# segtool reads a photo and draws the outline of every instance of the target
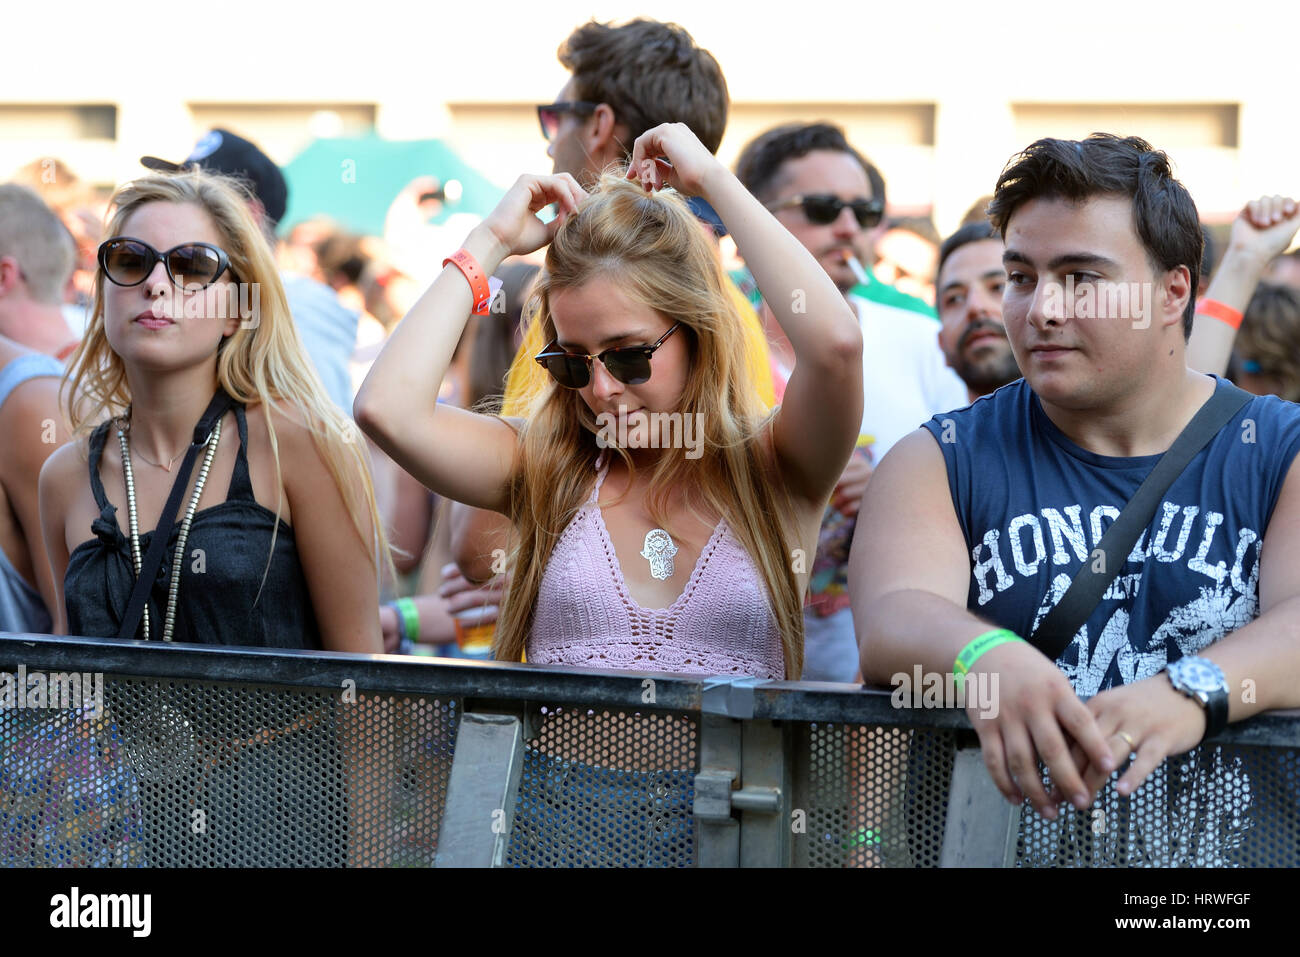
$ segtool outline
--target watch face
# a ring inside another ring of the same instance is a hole
[[[1170,665],[1168,669],[1171,676],[1179,687],[1192,692],[1210,692],[1226,690],[1226,680],[1220,668],[1209,660],[1197,657],[1185,657]]]

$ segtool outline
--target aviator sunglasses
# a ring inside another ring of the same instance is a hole
[[[832,195],[796,195],[767,208],[772,211],[797,206],[802,207],[803,213],[812,224],[826,225],[834,222],[845,207],[850,208],[860,227],[867,230],[879,224],[883,216],[884,204],[881,200],[858,199],[847,201]]]
[[[677,322],[653,344],[646,346],[625,347],[610,349],[595,355],[570,353],[559,349],[555,340],[535,357],[535,361],[549,372],[559,385],[572,389],[583,389],[591,382],[592,360],[600,359],[612,377],[625,384],[638,385],[648,381],[651,375],[651,357],[677,329],[682,323]]]
[[[200,289],[212,284],[229,266],[229,258],[223,250],[211,244],[199,242],[181,244],[162,253],[142,241],[128,237],[117,237],[100,244],[98,251],[98,261],[106,277],[116,285],[128,287],[139,285],[149,276],[156,262],[162,261],[169,276],[175,285],[189,291]]]
[[[550,104],[537,106],[537,111],[539,122],[544,138],[549,142],[558,130],[560,119],[564,113],[571,113],[581,116],[593,113],[599,104],[594,102],[586,101],[563,101]]]

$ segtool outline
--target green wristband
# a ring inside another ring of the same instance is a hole
[[[1025,640],[1008,629],[995,629],[984,633],[975,638],[960,651],[955,660],[953,670],[954,675],[959,676],[966,674],[978,658],[991,649],[1005,643]]]
[[[404,637],[413,642],[417,641],[419,636],[419,615],[417,607],[412,598],[404,597],[396,600],[393,604],[400,617]]]

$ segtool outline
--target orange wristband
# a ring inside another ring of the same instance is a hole
[[[455,264],[470,284],[473,301],[473,314],[477,316],[488,315],[491,293],[488,281],[483,271],[473,256],[462,248],[441,263],[444,267],[449,263]]]
[[[1216,300],[1201,298],[1196,305],[1196,313],[1210,316],[1224,322],[1234,329],[1239,329],[1243,319],[1243,313],[1228,306]]]

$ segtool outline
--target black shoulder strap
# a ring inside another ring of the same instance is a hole
[[[1254,397],[1250,394],[1226,382],[1220,384],[1213,395],[1201,408],[1154,467],[1097,545],[1102,554],[1086,561],[1057,605],[1048,613],[1030,638],[1032,644],[1054,661],[1065,651],[1121,569],[1143,529],[1147,528],[1166,492],[1191,461],[1238,412]]]
[[[213,428],[233,403],[233,399],[219,386],[217,391],[195,429],[193,440],[187,451],[152,537],[149,548],[145,556],[118,633],[119,638],[135,638],[138,626],[177,514],[199,452],[205,446]]]

